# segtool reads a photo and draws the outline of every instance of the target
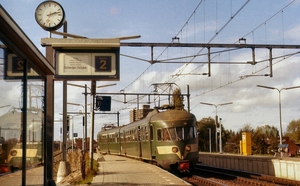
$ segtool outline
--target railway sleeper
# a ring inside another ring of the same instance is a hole
[[[193,175],[192,177],[188,178],[186,177],[184,180],[190,183],[192,183],[198,185],[216,186],[226,186],[226,184],[224,184],[211,180],[198,176]]]
[[[272,183],[267,183],[265,179],[264,181],[258,180],[249,179],[247,178],[237,177],[236,181],[237,180],[239,182],[244,183],[242,184],[246,183],[251,185],[262,186],[276,186],[276,184]]]
[[[257,176],[253,175],[251,175],[251,177],[259,180],[263,180],[279,184],[290,185],[300,185],[300,181],[292,180],[283,178],[279,178],[274,176],[264,175]]]

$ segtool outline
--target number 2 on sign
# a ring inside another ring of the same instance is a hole
[[[17,70],[20,71],[24,69],[23,65],[23,61],[19,60],[17,63],[17,67],[18,65]]]
[[[107,68],[107,61],[102,59],[101,61],[100,59],[100,63],[99,70],[106,70]]]
[[[95,56],[95,71],[98,72],[107,72],[111,71],[111,56]]]

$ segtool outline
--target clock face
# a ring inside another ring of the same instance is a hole
[[[38,5],[37,9],[36,7],[35,18],[38,24],[44,29],[49,31],[58,29],[63,25],[65,17],[65,14],[63,9],[61,5],[58,3],[54,1],[45,1]]]

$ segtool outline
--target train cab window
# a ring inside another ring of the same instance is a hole
[[[182,140],[183,138],[183,131],[182,133],[183,129],[182,127],[177,127],[176,130],[177,138],[178,140]]]
[[[169,132],[167,128],[162,128],[164,129],[157,129],[157,136],[159,142],[161,140],[166,141],[171,140]]]
[[[193,137],[193,127],[186,127],[185,130],[185,134],[184,132],[185,139],[192,139]]]
[[[162,130],[163,129],[157,129],[157,140],[160,141],[163,139]]]
[[[171,140],[169,132],[167,128],[164,128],[163,131],[163,139],[164,141]]]
[[[175,128],[173,127],[171,128],[169,128],[169,132],[172,140],[173,140],[177,139],[176,134]]]
[[[169,133],[171,138],[171,140],[181,140],[192,139],[196,138],[196,135],[197,131],[195,127],[170,127],[172,128],[168,128]]]
[[[196,138],[196,131],[195,127],[185,127],[184,130],[184,139],[192,139]]]

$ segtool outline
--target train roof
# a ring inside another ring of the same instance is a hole
[[[1,122],[0,127],[3,128],[21,129],[21,125],[22,119],[21,121],[22,116],[22,112],[19,110],[13,108],[8,112],[3,115],[0,116],[0,120]],[[42,119],[42,111],[39,109],[35,110],[37,111],[28,111],[27,114],[27,122],[28,126],[33,124],[37,125],[41,125]]]
[[[180,120],[186,120],[195,119],[196,121],[196,117],[193,114],[188,112],[184,110],[171,110],[159,111],[156,107],[153,111],[149,112],[147,116],[144,118],[140,120],[132,122],[128,124],[118,127],[112,127],[109,129],[105,130],[101,130],[100,133],[105,131],[105,133],[110,133],[119,132],[119,130],[125,130],[129,128],[131,128],[135,126],[139,126],[143,124],[147,124],[151,122],[160,121],[175,120],[179,121]]]
[[[169,110],[162,112],[160,112],[160,114],[153,115],[153,118],[152,116],[151,121],[162,120],[185,120],[192,119],[190,118],[196,119],[196,118],[193,114],[188,112],[184,110],[179,110],[173,109],[175,110]]]

